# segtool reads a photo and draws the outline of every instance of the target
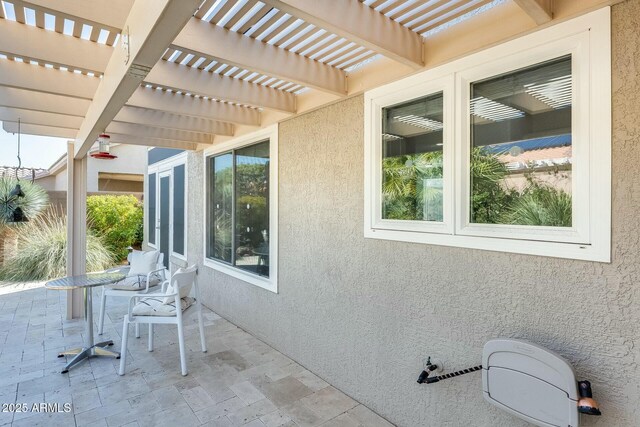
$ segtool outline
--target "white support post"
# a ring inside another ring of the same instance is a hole
[[[80,159],[74,159],[74,143],[69,141],[67,153],[67,270],[67,276],[86,274],[86,212],[87,156]],[[67,290],[67,319],[82,318],[84,313],[83,289]]]

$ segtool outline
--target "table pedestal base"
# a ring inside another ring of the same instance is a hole
[[[109,340],[109,341],[100,342],[88,348],[77,348],[68,350],[58,354],[58,357],[70,356],[74,356],[72,360],[67,363],[67,364],[61,372],[63,374],[68,372],[70,368],[87,359],[94,357],[99,357],[103,356],[120,358],[120,353],[105,348],[113,345],[113,341]]]

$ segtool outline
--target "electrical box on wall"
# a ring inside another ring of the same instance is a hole
[[[516,416],[536,425],[546,427],[578,427],[579,423],[578,403],[579,397],[574,370],[565,360],[553,352],[531,343],[525,341],[506,339],[498,339],[487,342],[484,347],[482,363],[483,395],[488,402]]]

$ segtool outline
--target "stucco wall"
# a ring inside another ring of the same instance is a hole
[[[583,426],[637,426],[640,421],[640,220],[640,43],[637,30],[640,26],[640,1],[629,1],[614,7],[613,216],[612,264],[606,264],[367,239],[363,238],[363,98],[356,97],[280,124],[279,291],[277,295],[201,266],[200,275],[205,303],[396,424],[403,426],[520,426],[525,424],[482,401],[480,374],[472,374],[430,386],[415,384],[424,356],[431,355],[443,360],[447,371],[479,364],[483,344],[494,337],[516,337],[530,340],[560,353],[574,365],[580,379],[590,379],[604,416],[582,418]],[[203,206],[202,153],[189,155],[189,262],[202,262]]]

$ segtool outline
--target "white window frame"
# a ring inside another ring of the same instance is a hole
[[[370,175],[376,188],[381,189],[383,180],[382,161],[383,156],[382,129],[382,109],[439,93],[443,93],[443,222],[428,221],[396,220],[382,218],[382,191],[377,191],[371,194],[373,205],[379,208],[371,210],[371,216],[372,228],[401,231],[444,233],[453,233],[452,213],[454,192],[452,187],[454,166],[452,145],[454,137],[453,130],[453,104],[454,82],[452,76],[445,76],[373,98],[367,106],[372,117],[371,122],[373,128],[367,127],[378,142],[371,147],[373,157],[381,160],[376,163],[368,163]]]
[[[207,203],[204,204],[203,220],[203,252],[204,266],[272,292],[278,293],[278,165],[278,125],[274,124],[258,131],[214,145],[204,151],[203,180],[204,200],[208,200],[209,185],[208,168],[208,162],[211,157],[269,140],[270,161],[269,175],[269,278],[260,276],[214,259],[207,256],[207,244],[208,240],[207,231],[208,215]]]
[[[159,250],[159,241],[160,235],[159,231],[160,211],[160,177],[168,175],[170,180],[170,189],[169,246],[170,257],[174,257],[186,262],[187,258],[186,253],[188,249],[188,215],[188,181],[187,152],[184,152],[147,166],[145,178],[145,194],[149,195],[149,185],[148,178],[150,174],[156,173],[156,213],[155,244],[150,243],[146,234],[146,245],[154,249]],[[173,236],[174,232],[173,227],[174,223],[173,219],[174,211],[173,206],[174,184],[174,168],[181,165],[185,165],[185,195],[184,218],[185,225],[184,236],[184,250],[185,254],[180,254],[173,251]],[[145,219],[148,218],[148,197],[145,197],[144,203]],[[145,230],[148,225],[145,221]]]
[[[366,238],[373,238],[595,261],[611,262],[611,47],[610,8],[606,7],[596,11],[519,38],[365,93],[365,203],[364,234]],[[470,150],[469,101],[470,83],[502,74],[566,55],[572,54],[573,101],[572,106],[572,199],[573,227],[535,227],[500,224],[473,224],[469,222],[470,198],[469,154]],[[454,101],[453,113],[445,111],[444,154],[444,187],[451,190],[448,203],[445,189],[445,212],[444,227],[424,221],[390,221],[381,219],[382,148],[381,107],[417,99],[436,87],[445,88],[445,109],[448,90]]]

